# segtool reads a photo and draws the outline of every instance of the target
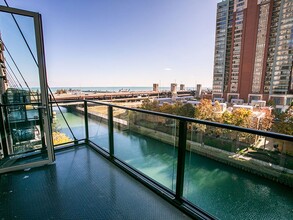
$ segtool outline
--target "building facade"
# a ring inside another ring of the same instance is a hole
[[[224,0],[217,5],[217,16],[214,63],[213,84],[213,98],[223,98],[227,101],[234,99],[242,99],[246,102],[250,102],[253,100],[273,100],[275,104],[280,106],[289,105],[293,100],[293,72],[292,68],[293,42],[293,0]]]
[[[4,50],[4,45],[2,41],[1,34],[0,32],[0,104],[2,100],[2,95],[6,90],[8,86],[7,78],[6,73],[5,61],[3,52]]]

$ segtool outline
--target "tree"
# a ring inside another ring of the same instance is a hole
[[[242,127],[250,127],[250,126],[252,122],[252,113],[250,110],[242,108],[237,108],[239,109],[234,109],[232,112],[226,111],[223,113],[222,118],[222,122],[226,124],[229,124]]]
[[[274,132],[282,133],[284,134],[293,135],[293,102],[292,102],[289,108],[284,112],[277,115],[276,118],[275,122],[273,124],[272,128]]]
[[[195,118],[204,120],[208,120],[213,121],[213,108],[211,100],[206,99],[202,99],[200,104],[196,107],[195,114]]]
[[[220,103],[217,101],[215,101],[213,108],[213,119],[214,121],[222,123],[222,109]]]
[[[234,109],[232,112],[232,124],[237,126],[244,127],[250,127],[252,120],[252,112],[250,110],[242,108],[237,108],[239,109]]]
[[[173,109],[172,114],[177,115],[184,116],[182,115],[181,114],[181,108],[183,107],[183,103],[181,102],[177,102],[179,101],[175,102],[174,104],[171,104]]]
[[[266,105],[271,107],[275,107],[276,105],[273,99],[270,99],[267,103]]]
[[[233,116],[232,112],[226,111],[222,114],[222,122],[225,124],[233,124]]]
[[[195,114],[195,108],[192,104],[188,103],[183,105],[179,108],[178,112],[178,116],[179,115],[187,117],[193,118]]]
[[[57,145],[70,142],[71,141],[73,140],[69,138],[66,134],[56,131],[54,131],[53,134],[53,144],[56,145]]]
[[[193,118],[195,114],[195,109],[193,105],[189,103],[185,104],[184,104],[181,102],[177,102],[173,104],[165,103],[163,103],[160,107],[159,104],[156,100],[154,101],[152,101],[148,99],[147,99],[145,100],[144,100],[141,106],[142,109],[160,112],[182,116],[189,117]]]
[[[168,113],[169,114],[173,114],[174,112],[174,110],[173,105],[167,103],[163,103],[163,105],[159,107],[159,112]]]
[[[52,129],[53,133],[52,132],[53,140],[53,144],[56,145],[57,145],[70,142],[71,140],[72,142],[72,139],[68,137],[65,133],[60,132],[60,130],[61,130],[59,126],[61,125],[58,124],[58,120],[55,118],[53,121],[52,125]]]
[[[261,128],[259,129],[264,130],[269,130],[271,129],[274,118],[274,117],[269,109],[267,109],[265,110],[265,114],[264,118],[261,119]]]
[[[249,127],[251,126],[253,121],[251,115],[252,117],[252,113],[250,110],[242,108],[237,108],[239,109],[234,109],[232,112],[226,111],[223,113],[222,118],[223,123],[243,127]],[[239,140],[241,138],[246,138],[244,139],[251,138],[252,141],[253,139],[253,137],[248,133],[239,132],[225,129],[222,129],[223,134],[229,138],[231,138],[235,140]]]
[[[147,99],[143,100],[141,107],[142,109],[154,111],[159,111],[159,105],[158,101],[154,100],[155,101],[151,101],[150,99]]]

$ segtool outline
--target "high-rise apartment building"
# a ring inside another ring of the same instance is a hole
[[[214,66],[213,85],[213,98],[223,98],[229,101],[234,98],[244,99],[246,103],[255,100],[273,100],[276,105],[289,105],[293,100],[293,63],[292,59],[293,53],[293,0],[224,0],[217,5],[217,15]]]
[[[2,95],[6,90],[8,86],[7,81],[6,71],[4,55],[3,53],[4,49],[4,45],[1,38],[1,32],[0,35],[0,103],[2,99]]]

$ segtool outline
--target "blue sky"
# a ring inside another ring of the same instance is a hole
[[[42,14],[44,33],[48,80],[51,87],[58,86],[152,86],[152,83],[158,83],[162,86],[169,86],[171,82],[183,83],[187,86],[195,87],[196,82],[211,87],[212,83],[216,12],[216,5],[219,0],[94,0],[27,0],[23,1],[15,0],[7,0],[8,4],[12,7],[38,12]],[[4,5],[4,1],[0,0],[0,4]]]

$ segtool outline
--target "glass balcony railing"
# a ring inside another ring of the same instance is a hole
[[[176,125],[178,121],[175,119],[170,119],[166,117],[114,107],[113,110],[113,121],[114,127],[113,131],[114,141],[114,156],[140,172],[173,192],[176,192],[176,180],[178,153],[177,154],[178,143],[178,129]]]
[[[83,100],[78,102],[74,101],[59,103],[59,107],[52,103],[51,109],[53,117],[52,129],[54,139],[54,131],[69,138],[64,143],[83,141],[98,151],[115,164],[145,184],[163,197],[193,216],[204,218],[235,219],[272,219],[277,218],[290,219],[292,212],[293,196],[292,192],[293,182],[293,137],[285,135],[244,128],[172,115],[92,101]],[[37,119],[36,115],[32,114],[31,118]]]
[[[53,142],[54,146],[63,145],[67,143],[76,142],[79,140],[85,140],[85,133],[84,106],[84,102],[64,102],[62,103],[58,103],[58,105],[51,103],[52,121],[52,128]]]
[[[271,218],[276,214],[275,203],[266,203],[266,198],[273,196],[277,201],[289,199],[291,204],[293,196],[286,196],[286,188],[281,185],[275,188],[276,184],[265,178],[273,179],[285,184],[292,186],[293,163],[292,151],[293,143],[279,138],[269,137],[254,130],[248,131],[241,131],[236,128],[220,128],[216,126],[205,125],[200,123],[189,123],[188,127],[184,177],[184,186],[183,197],[197,206],[203,209],[209,213],[222,219],[231,219],[240,217],[242,219],[254,219],[258,216],[267,216],[264,218]],[[266,206],[266,213],[260,211],[262,206]],[[285,207],[289,213],[289,203]],[[231,210],[228,212],[223,212],[219,210]]]
[[[39,150],[42,148],[42,134],[41,136],[42,123],[40,119],[41,117],[41,113],[39,103],[27,103],[25,104],[10,104],[1,106],[1,111],[6,120],[5,120],[8,137],[8,142],[10,146],[7,150],[7,155],[15,155],[25,153],[32,151]]]
[[[89,135],[88,139],[93,143],[98,146],[99,146],[106,151],[109,152],[109,140],[108,119],[108,106],[98,104],[90,103],[87,107],[88,127],[88,135]]]

